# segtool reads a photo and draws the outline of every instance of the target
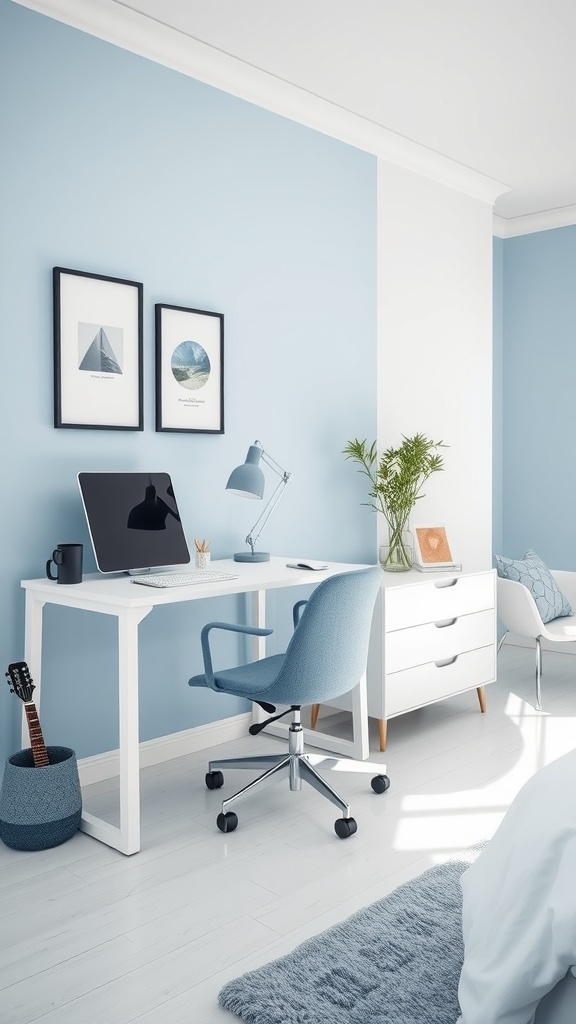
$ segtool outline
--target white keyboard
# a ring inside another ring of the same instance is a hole
[[[146,575],[130,580],[134,583],[160,588],[168,588],[198,584],[238,579],[238,574],[228,574],[216,571],[208,570],[200,570],[195,572],[175,573],[156,575]]]

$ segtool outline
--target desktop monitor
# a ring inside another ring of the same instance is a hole
[[[80,472],[77,478],[97,567],[101,573],[127,572],[183,565],[190,562],[190,554],[184,533],[170,476],[165,473],[115,472]]]

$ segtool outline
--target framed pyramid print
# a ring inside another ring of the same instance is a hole
[[[143,308],[143,287],[141,283],[74,270],[55,267],[53,273],[54,351],[54,426],[73,428],[143,430],[142,392]]]

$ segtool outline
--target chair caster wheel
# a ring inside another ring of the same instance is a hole
[[[221,788],[223,786],[224,780],[222,772],[218,770],[206,773],[205,778],[205,783],[208,789],[212,790]]]
[[[374,792],[378,794],[381,794],[387,791],[390,787],[390,778],[386,775],[379,775],[374,777],[371,781],[371,786]]]
[[[234,831],[237,827],[238,823],[238,816],[233,812],[228,812],[226,813],[220,813],[217,818],[217,826],[219,830],[225,833]]]
[[[344,839],[349,837],[357,832],[357,824],[355,818],[349,817],[351,818],[343,818],[337,819],[334,825],[335,831],[339,838]]]

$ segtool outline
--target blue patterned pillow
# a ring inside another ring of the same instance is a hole
[[[515,560],[496,555],[495,557],[497,572],[500,577],[506,578],[523,584],[530,590],[538,608],[541,617],[544,623],[559,617],[572,615],[572,607],[561,591],[545,563],[533,550],[528,550],[524,555],[522,560]]]

